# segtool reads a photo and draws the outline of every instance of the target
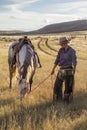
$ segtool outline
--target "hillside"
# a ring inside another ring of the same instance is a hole
[[[0,31],[0,35],[18,35],[16,34],[21,35],[23,32],[24,34],[24,31],[18,30],[3,30],[5,31],[1,30]]]
[[[40,29],[35,31],[27,32],[29,34],[44,34],[57,33],[67,32],[78,31],[82,31],[87,30],[87,20],[78,20],[76,21],[66,22],[53,24],[49,25],[46,26]]]
[[[44,27],[37,30],[25,32],[23,31],[0,31],[0,35],[21,35],[36,34],[46,34],[59,33],[66,32],[79,31],[83,31],[87,30],[87,20],[78,20],[74,21],[71,21],[67,22],[59,23],[48,25]]]

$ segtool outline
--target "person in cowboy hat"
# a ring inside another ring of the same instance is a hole
[[[59,40],[58,46],[59,44],[61,47],[58,52],[58,54],[54,63],[54,65],[51,72],[51,75],[53,75],[55,71],[55,69],[57,66],[57,65],[59,66],[59,70],[54,84],[53,96],[53,100],[54,102],[59,100],[63,100],[61,99],[65,100],[63,101],[69,103],[69,98],[73,90],[74,80],[74,76],[76,68],[77,62],[76,52],[73,48],[68,45],[69,41],[66,37],[61,37]],[[62,93],[62,85],[64,80],[65,81],[65,85],[64,96]]]

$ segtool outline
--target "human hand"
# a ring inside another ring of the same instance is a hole
[[[73,73],[75,74],[76,71],[76,67],[73,67]]]
[[[54,72],[54,68],[53,70],[52,68],[51,75],[53,75],[55,71]]]

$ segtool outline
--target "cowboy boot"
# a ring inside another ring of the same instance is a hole
[[[69,104],[69,94],[64,94],[64,103]]]

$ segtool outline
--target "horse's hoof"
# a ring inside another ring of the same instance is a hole
[[[42,65],[40,63],[39,68],[42,68]]]
[[[28,94],[32,91],[29,90],[27,90],[27,94]]]
[[[9,91],[11,92],[12,88],[9,87]]]
[[[10,87],[9,85],[9,89],[12,89],[11,85]]]

